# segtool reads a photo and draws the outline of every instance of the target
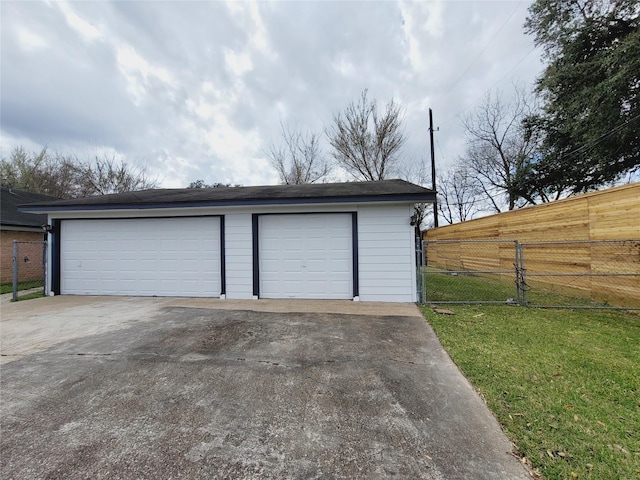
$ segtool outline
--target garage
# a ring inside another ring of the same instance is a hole
[[[61,264],[61,294],[212,297],[221,295],[221,278],[220,219],[216,217],[105,219],[65,220],[61,222],[60,260]]]
[[[158,189],[43,202],[19,207],[27,213],[47,213],[48,252],[48,276],[45,289],[50,294],[209,297],[225,300],[296,299],[346,299],[362,301],[413,302],[417,300],[416,277],[416,203],[434,202],[436,193],[421,186],[397,179],[379,181],[207,188]]]
[[[263,298],[347,299],[354,298],[353,277],[353,254],[352,213],[317,214],[305,214],[275,215],[261,215],[258,222],[259,252],[259,296]]]

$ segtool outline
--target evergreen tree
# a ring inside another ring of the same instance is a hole
[[[531,5],[525,27],[527,33],[534,35],[536,44],[544,49],[547,66],[536,85],[542,101],[542,112],[527,119],[525,123],[530,133],[541,134],[544,140],[540,154],[523,182],[523,188],[539,191],[564,191],[575,193],[591,190],[618,180],[625,174],[640,168],[640,2],[636,0],[537,0]]]

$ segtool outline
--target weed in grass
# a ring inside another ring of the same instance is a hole
[[[502,306],[454,306],[455,316],[436,315],[424,306],[423,311],[450,355],[476,387],[518,448],[547,479],[583,478],[588,479],[640,479],[640,316],[628,312],[569,310],[547,310]]]

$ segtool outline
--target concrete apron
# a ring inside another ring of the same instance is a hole
[[[421,316],[415,304],[372,302],[355,302],[347,300],[274,300],[270,299],[250,300],[225,300],[206,298],[146,297],[96,296],[63,296],[39,298],[25,301],[0,304],[0,364],[12,361],[26,355],[42,351],[66,341],[130,327],[135,324],[152,320],[166,307],[242,310],[281,313],[297,312],[304,313],[322,312],[327,313],[359,315]]]
[[[2,305],[0,328],[0,351],[3,355],[2,450],[6,453],[0,463],[4,478],[17,478],[34,468],[35,477],[66,478],[391,478],[524,480],[531,476],[511,453],[513,448],[486,406],[440,345],[434,333],[415,305],[356,302],[263,300],[249,301],[167,298],[86,297],[59,296]]]

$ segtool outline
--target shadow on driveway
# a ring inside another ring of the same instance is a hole
[[[527,479],[530,475],[510,452],[512,447],[483,403],[440,346],[430,327],[421,316],[383,316],[330,313],[283,313],[177,307],[161,307],[151,320],[55,345],[46,351],[30,354],[1,366],[1,477],[8,478],[326,478]]]

